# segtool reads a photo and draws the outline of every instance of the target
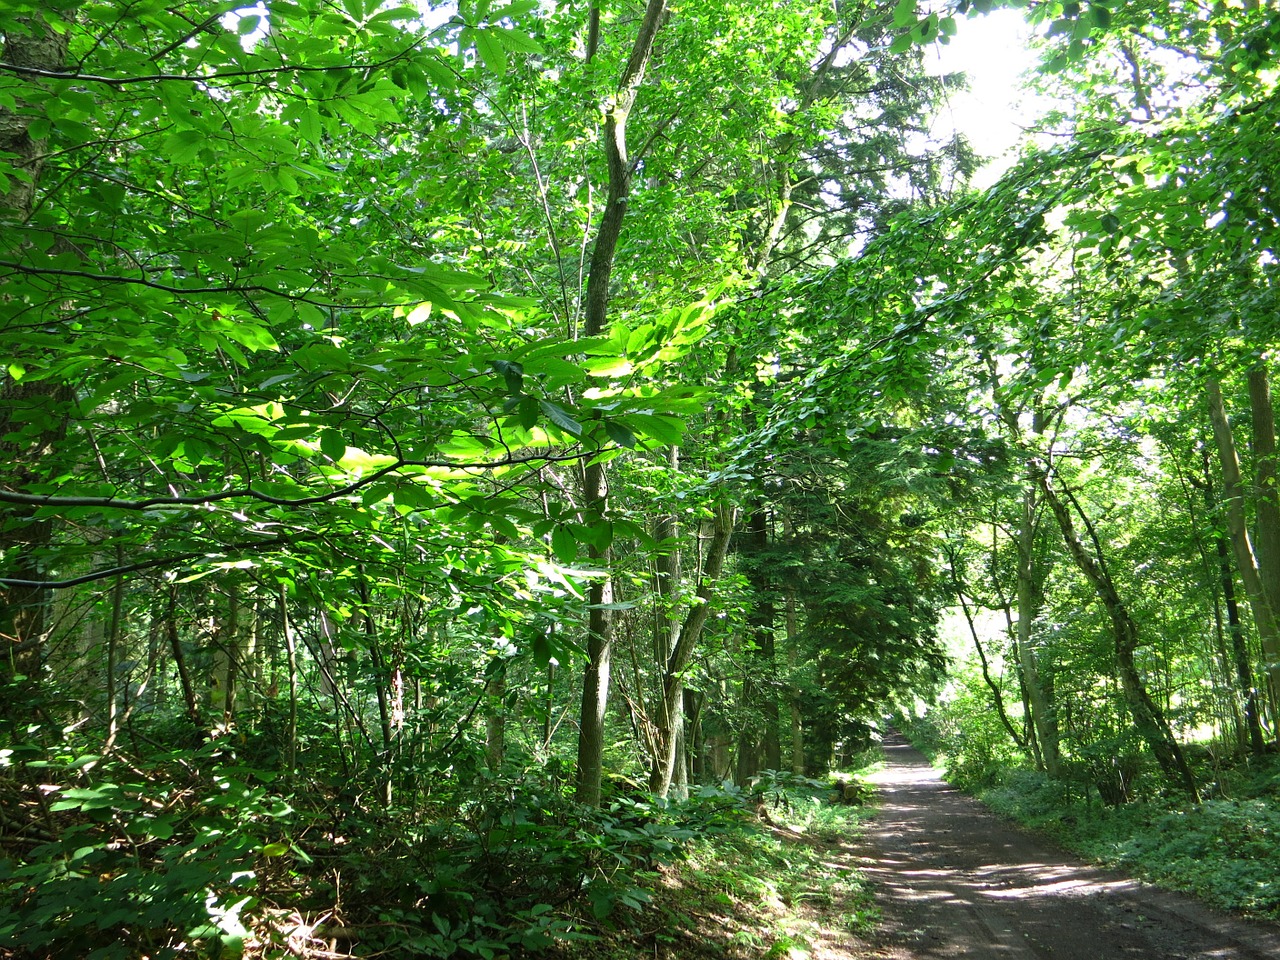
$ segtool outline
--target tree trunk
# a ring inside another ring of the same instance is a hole
[[[999,686],[991,675],[988,660],[965,595],[962,582],[957,569],[955,550],[944,545],[954,592],[959,603],[980,661],[981,670],[984,681],[990,691],[992,704],[1002,725],[1017,747],[1024,753],[1028,753],[1028,745],[1008,716],[1003,700],[1003,694]]]
[[[659,553],[655,560],[654,595],[657,602],[657,612],[654,618],[653,661],[659,676],[665,681],[665,669],[678,643],[682,621],[678,613],[678,588],[681,575],[681,557],[678,545],[679,523],[674,513],[656,517],[653,526],[654,539],[659,545]],[[684,723],[683,696],[679,698],[675,712],[669,713],[663,683],[658,686],[657,701],[652,712],[657,729],[652,740],[653,754],[650,759],[650,791],[664,795],[667,788],[674,788],[683,763],[682,756]],[[660,775],[666,760],[665,739],[668,735],[675,740],[675,768],[667,778]],[[679,447],[671,446],[668,451],[668,467],[673,474],[679,470]],[[687,777],[682,777],[684,796],[677,792],[677,799],[684,799],[687,794]]]
[[[772,584],[764,569],[764,554],[769,542],[769,513],[763,502],[757,502],[746,524],[747,548],[754,558],[747,574],[756,598],[747,624],[752,648],[745,656],[746,664],[742,687],[742,705],[746,715],[739,737],[736,777],[738,784],[744,784],[760,770],[762,762],[764,768],[777,769],[781,761],[777,729],[779,716],[774,682],[776,673],[774,627],[776,611],[770,596]]]
[[[52,520],[37,519],[32,508],[9,507],[0,518],[0,554],[11,556],[0,584],[0,635],[11,648],[0,660],[0,669],[36,682],[41,671],[48,593],[39,553],[52,540]],[[34,439],[0,442],[0,486],[18,491],[39,480],[38,465],[66,435],[67,413],[65,406],[72,398],[71,390],[53,380],[19,381],[0,368],[0,439],[9,433]],[[22,224],[30,218],[47,149],[47,139],[34,139],[28,134],[32,120],[43,112],[29,107],[19,89],[14,110],[0,103],[0,155],[11,155],[14,168],[26,177],[9,177],[4,191],[0,191],[0,237],[17,234],[4,226],[6,221]],[[18,30],[4,35],[0,50],[0,60],[8,64],[56,73],[65,66],[69,33],[52,30],[37,16],[17,19]],[[44,425],[34,433],[29,428],[36,423]],[[6,358],[5,368],[16,358]]]
[[[104,757],[113,750],[119,730],[120,702],[121,698],[118,688],[120,653],[122,634],[122,612],[125,582],[123,575],[117,575],[111,591],[111,612],[106,631],[107,655],[106,686],[108,734],[101,750]],[[117,547],[117,566],[122,562],[121,549]]]
[[[1241,472],[1233,435],[1228,421],[1219,383],[1212,379],[1206,382],[1208,405],[1223,478],[1223,500],[1225,505],[1228,534],[1237,567],[1262,645],[1271,696],[1275,698],[1280,690],[1280,636],[1274,611],[1269,602],[1258,567],[1245,516]]]
[[[384,656],[368,580],[362,564],[359,570],[359,588],[365,637],[372,663],[381,737],[380,749],[380,795],[384,808],[390,808],[394,800],[392,770],[393,720],[390,686],[392,681]]]
[[[710,601],[715,583],[722,573],[733,529],[733,513],[728,507],[721,507],[717,513],[715,529],[700,576],[695,600],[687,612],[676,642],[666,663],[663,678],[663,702],[658,715],[655,760],[650,775],[650,789],[659,796],[667,796],[676,773],[677,762],[684,763],[679,756],[679,732],[669,718],[680,716],[684,698],[683,676],[710,613]]]
[[[577,802],[597,807],[601,799],[601,782],[603,774],[603,756],[613,642],[613,617],[609,607],[613,602],[611,577],[606,573],[598,574],[588,591],[589,604],[587,645],[588,661],[585,671],[579,725],[576,791]],[[591,464],[586,468],[585,502],[596,513],[588,522],[603,523],[607,500],[607,490],[603,464]],[[592,566],[598,570],[608,571],[611,555],[609,548],[599,549],[593,545],[589,549]]]
[[[1114,582],[1100,553],[1096,536],[1092,537],[1098,556],[1092,556],[1078,536],[1066,505],[1052,490],[1045,475],[1038,476],[1039,486],[1057,521],[1068,549],[1077,566],[1090,582],[1108,614],[1112,624],[1115,660],[1123,694],[1134,719],[1135,727],[1167,776],[1180,782],[1189,795],[1196,798],[1197,790],[1193,774],[1160,708],[1149,695],[1135,662],[1135,653],[1139,645],[1139,630],[1120,598]]]
[[[165,629],[170,649],[174,659],[188,717],[193,727],[198,727],[200,723],[200,713],[196,691],[182,644],[177,618],[177,606],[178,588],[176,584],[171,584],[168,589],[168,595],[165,616]]]
[[[607,105],[603,140],[608,168],[608,194],[590,262],[583,329],[587,337],[602,335],[606,327],[610,278],[628,202],[633,168],[628,155],[626,132],[628,116],[635,103],[652,51],[653,43],[666,8],[666,0],[649,0],[628,60],[613,98]],[[600,805],[603,753],[612,649],[612,584],[607,574],[593,583],[589,590],[588,663],[584,679],[577,762],[576,799],[593,807]],[[608,484],[605,464],[594,460],[584,470],[584,506],[590,523],[605,523],[608,503]],[[597,568],[608,572],[611,558],[609,547],[598,549],[593,545],[588,552]],[[598,41],[599,7],[592,5],[588,59],[593,58]]]
[[[288,606],[288,594],[286,585],[281,581],[278,590],[278,606],[286,652],[289,686],[289,709],[286,733],[286,779],[291,782],[297,770],[298,716],[298,667],[296,638]]]
[[[1251,414],[1254,469],[1253,497],[1255,506],[1255,554],[1264,595],[1274,615],[1280,616],[1280,498],[1280,490],[1277,486],[1277,450],[1275,419],[1266,366],[1261,365],[1249,371],[1247,377]]]
[[[1214,535],[1215,559],[1221,591],[1227,615],[1227,634],[1230,640],[1231,658],[1226,667],[1229,674],[1234,672],[1236,692],[1243,702],[1243,725],[1242,750],[1246,745],[1252,754],[1261,755],[1265,750],[1265,740],[1261,726],[1259,694],[1254,678],[1235,588],[1235,579],[1230,557],[1228,537],[1219,532]],[[1204,494],[1208,510],[1213,514],[1219,507],[1213,486],[1208,449],[1204,449],[1202,466]],[[1240,713],[1239,708],[1235,708],[1232,713]]]
[[[788,702],[791,726],[790,735],[790,765],[792,773],[801,776],[805,774],[805,750],[803,717],[801,707],[801,693],[793,678],[788,694]],[[785,615],[787,634],[787,649],[788,665],[793,675],[799,667],[800,655],[798,644],[798,621],[796,592],[793,586],[788,586],[786,593],[786,604]]]
[[[506,752],[506,719],[507,663],[505,659],[500,659],[489,664],[485,690],[485,750],[486,764],[490,771],[497,773],[505,760]]]
[[[1044,770],[1051,778],[1059,779],[1061,775],[1058,727],[1051,698],[1042,682],[1037,655],[1032,644],[1031,629],[1040,607],[1040,591],[1034,559],[1037,503],[1036,488],[1029,485],[1024,492],[1018,538],[1018,570],[1016,651],[1040,758]]]

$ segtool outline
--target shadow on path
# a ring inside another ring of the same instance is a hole
[[[905,738],[893,733],[883,743],[888,767],[873,779],[879,789],[879,811],[867,825],[864,871],[877,887],[877,899],[886,919],[875,956],[892,960],[929,960],[933,958],[993,960],[1280,960],[1280,927],[1245,922],[1213,912],[1194,901],[1090,865],[1059,850],[1053,844],[996,816],[980,803],[950,787]]]

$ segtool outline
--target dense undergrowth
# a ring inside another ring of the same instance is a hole
[[[737,819],[732,829],[702,831],[683,846],[679,860],[664,868],[646,891],[648,902],[643,910],[629,909],[594,925],[588,942],[563,945],[556,954],[576,960],[627,960],[638,956],[749,960],[802,957],[822,942],[845,941],[869,931],[879,915],[847,845],[858,833],[862,807],[841,801],[841,791],[828,781],[782,775],[768,778],[764,791],[753,796],[754,814]],[[726,802],[722,790],[705,789],[689,805]]]
[[[331,957],[497,958],[533,955],[634,956],[642,943],[644,955],[754,957],[783,956],[825,924],[853,930],[866,924],[872,908],[855,875],[832,867],[828,848],[855,828],[857,813],[828,782],[776,774],[746,792],[729,786],[700,788],[687,802],[664,804],[622,779],[600,810],[575,805],[551,768],[507,777],[476,771],[465,790],[439,791],[424,805],[400,807],[339,779],[288,783],[270,770],[255,768],[214,740],[201,748],[148,759],[5,752],[0,778],[0,957],[29,960],[71,957],[99,960],[175,957]]]
[[[1123,869],[1161,885],[1191,893],[1213,906],[1251,916],[1280,920],[1280,756],[1250,757],[1222,756],[1205,747],[1189,747],[1203,798],[1197,804],[1178,790],[1166,789],[1148,762],[1122,750],[1098,750],[1066,765],[1067,777],[1056,781],[1018,764],[1011,754],[978,737],[954,736],[927,718],[908,725],[913,740],[956,785],[978,796],[997,812],[1056,839],[1066,847],[1097,862]],[[1123,770],[1123,792],[1116,789]]]

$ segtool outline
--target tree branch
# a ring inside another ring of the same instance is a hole
[[[524,457],[508,457],[500,460],[464,462],[413,460],[399,460],[362,478],[323,494],[296,498],[276,497],[254,489],[250,485],[240,489],[224,490],[202,495],[153,497],[137,500],[128,500],[108,497],[32,494],[0,489],[0,502],[26,506],[61,508],[88,507],[129,511],[141,511],[157,507],[202,506],[227,500],[250,499],[278,506],[305,506],[328,502],[348,495],[405,467],[442,468],[461,470],[491,470],[525,464],[571,462],[595,455],[595,450],[561,454],[542,454]]]
[[[0,577],[0,587],[18,587],[60,590],[136,572],[174,565],[219,554],[251,550],[255,551],[293,545],[311,538],[280,537],[267,541],[253,541],[222,546],[215,550],[192,552],[120,565],[96,571],[76,577],[62,580],[34,580]]]
[[[201,76],[178,74],[156,74],[144,76],[112,77],[99,75],[48,70],[0,61],[0,71],[43,79],[95,83],[119,88],[133,84],[160,82],[180,82],[204,85],[226,81],[238,81],[247,82],[255,78],[276,76],[283,73],[325,73],[343,71],[376,71],[401,59],[424,43],[427,38],[423,38],[396,54],[381,61],[370,63],[351,63],[326,66],[284,65],[250,70],[217,72]]]

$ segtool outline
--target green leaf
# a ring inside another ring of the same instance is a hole
[[[507,49],[518,52],[534,54],[540,54],[544,52],[543,47],[525,33],[515,30],[502,27],[493,26],[489,28],[491,33],[498,37]]]
[[[488,525],[497,533],[511,541],[519,540],[522,535],[518,527],[505,517],[489,514],[486,518]]]
[[[552,550],[558,561],[567,565],[572,563],[576,559],[578,547],[576,539],[571,531],[561,526],[557,526],[552,531]]]
[[[506,74],[508,67],[507,53],[500,41],[494,36],[492,31],[478,29],[473,31],[476,52],[484,63],[490,72],[500,76]]]
[[[593,523],[576,525],[573,526],[574,534],[579,541],[592,547],[597,551],[601,553],[606,550],[613,541],[614,533],[613,523],[606,520],[600,520]]]
[[[580,437],[583,433],[583,428],[581,424],[570,416],[562,407],[549,401],[539,400],[539,407],[545,416],[557,426],[575,436]]]
[[[893,20],[894,26],[900,28],[914,24],[917,20],[917,0],[898,0],[894,9]]]
[[[503,376],[509,393],[517,395],[523,392],[524,367],[521,363],[503,359],[496,359],[489,362],[493,370]]]
[[[539,404],[536,398],[527,395],[520,398],[517,413],[517,421],[523,429],[530,430],[536,425],[539,412]]]
[[[655,440],[662,445],[677,446],[682,442],[685,426],[683,422],[674,417],[649,414],[627,414],[616,419],[618,423],[625,426],[637,435]]]
[[[632,431],[621,424],[614,421],[606,421],[605,426],[606,433],[613,442],[632,450],[636,445],[636,438]]]
[[[489,16],[493,22],[504,18],[515,18],[538,9],[540,5],[540,0],[513,0],[513,2],[491,12]]]
[[[347,450],[347,446],[345,440],[337,430],[325,430],[320,435],[320,448],[322,453],[335,463],[342,460]]]
[[[633,372],[633,364],[625,358],[619,357],[589,357],[583,361],[583,367],[590,376],[606,378],[620,377],[625,376]]]
[[[201,148],[207,143],[207,135],[203,130],[181,129],[170,134],[166,139],[164,145],[164,152],[167,159],[174,163],[180,164],[189,162],[195,159]]]
[[[221,329],[226,336],[255,352],[266,350],[279,352],[279,346],[270,332],[264,327],[258,324],[242,320],[228,321]]]

